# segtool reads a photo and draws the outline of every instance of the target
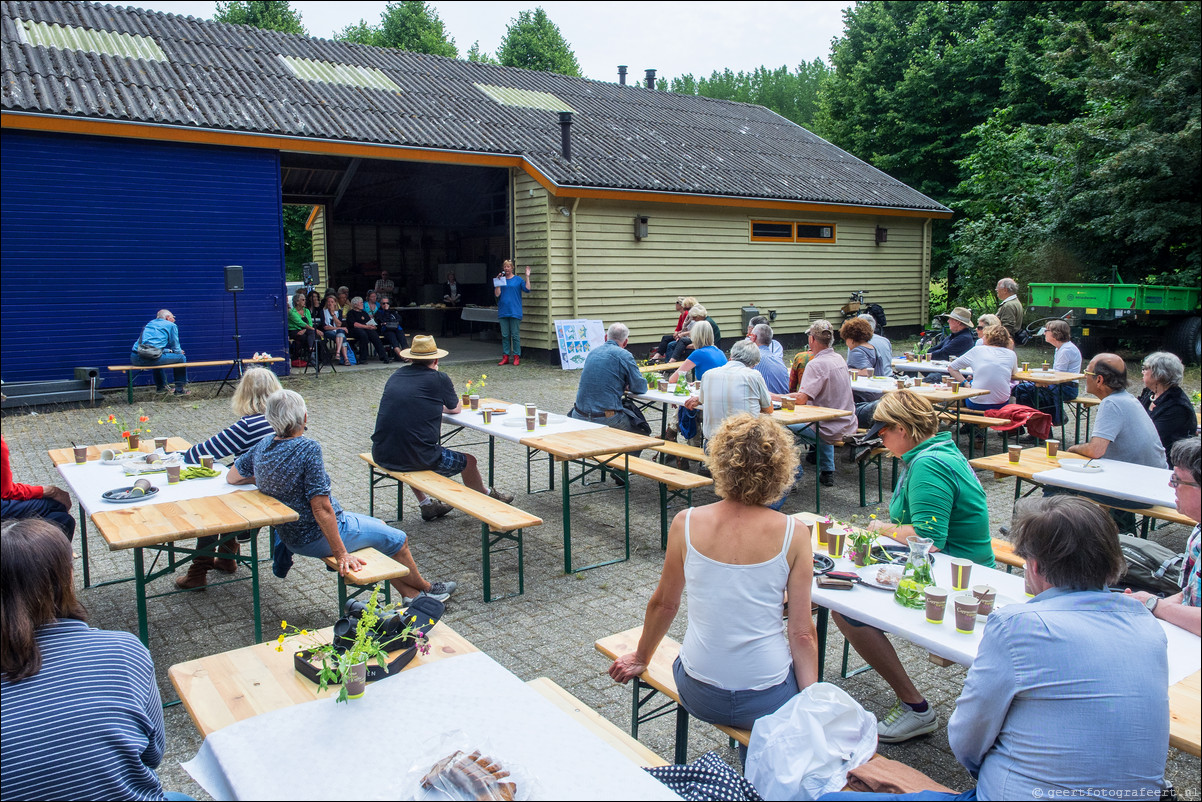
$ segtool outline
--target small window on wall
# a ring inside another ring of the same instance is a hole
[[[758,221],[750,222],[750,241],[765,243],[801,242],[808,243],[821,242],[834,243],[836,238],[836,227],[832,225],[806,222]]]

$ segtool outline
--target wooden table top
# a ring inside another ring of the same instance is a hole
[[[187,500],[106,510],[92,515],[92,520],[112,550],[116,550],[160,545],[184,539],[258,528],[298,520],[298,514],[282,503],[255,490]]]
[[[553,455],[557,460],[566,461],[582,459],[598,455],[631,452],[654,447],[663,444],[663,440],[609,427],[601,427],[596,429],[522,438],[519,443]]]
[[[1169,688],[1170,716],[1170,745],[1195,756],[1202,756],[1202,672],[1197,672]]]
[[[1029,481],[1037,473],[1060,467],[1058,459],[1047,456],[1045,447],[1033,447],[1022,450],[1019,463],[1010,463],[1008,453],[1003,453],[972,459],[969,464],[976,470],[986,470],[994,472],[995,478],[1006,476],[1015,476]],[[1072,458],[1080,458],[1076,455],[1069,454]]]
[[[1029,381],[1039,385],[1058,385],[1077,381],[1085,377],[1085,373],[1079,373],[1060,371],[1051,371],[1047,373],[1020,370],[1014,374],[1014,378],[1021,381]]]
[[[671,372],[680,368],[685,363],[682,361],[673,361],[657,364],[640,366],[639,370],[644,373],[649,372]]]
[[[791,410],[776,409],[771,416],[783,425],[791,425],[835,420],[855,415],[854,411],[807,405],[803,405]]]
[[[73,447],[52,449],[47,452],[52,462],[55,466],[74,463],[74,451]],[[100,460],[102,451],[107,449],[127,451],[127,445],[123,442],[88,446],[87,461]],[[191,447],[191,443],[180,438],[169,436],[167,446],[168,452],[185,451]],[[155,449],[153,436],[149,441],[144,440],[140,442],[138,450],[145,453],[153,452]]]
[[[295,672],[292,650],[304,647],[308,639],[296,636],[285,640],[283,652],[277,651],[277,641],[271,641],[173,665],[168,672],[171,682],[200,733],[204,736],[231,724],[259,714],[338,694],[338,685],[319,693],[317,685]],[[475,646],[441,622],[430,631],[430,651],[427,655],[418,654],[404,670],[454,656],[478,651]],[[333,626],[314,633],[317,642],[330,642]]]

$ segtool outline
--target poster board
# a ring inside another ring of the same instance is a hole
[[[601,320],[555,320],[555,326],[561,362],[561,366],[564,370],[581,369],[590,351],[605,342],[605,330]]]

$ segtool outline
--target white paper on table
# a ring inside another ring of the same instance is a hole
[[[231,485],[225,479],[229,469],[220,463],[214,463],[213,467],[220,475],[209,478],[184,480],[175,484],[168,484],[166,473],[143,474],[142,478],[149,479],[159,492],[141,501],[124,503],[106,502],[101,495],[107,491],[132,485],[136,478],[125,475],[120,465],[102,465],[97,461],[90,461],[82,465],[67,463],[56,467],[89,516],[97,512],[141,505],[150,505],[223,495],[228,493],[258,489],[252,484]]]
[[[524,408],[519,406],[516,413],[512,411],[502,415],[493,415],[491,424],[484,424],[482,412],[466,409],[457,414],[443,413],[443,423],[460,426],[511,442],[516,442],[529,437],[540,437],[556,434],[581,431],[605,427],[600,424],[564,416],[562,421],[544,426],[536,426],[534,431],[528,432],[524,427]],[[516,415],[523,421],[523,426],[506,425],[504,421]]]
[[[485,654],[473,653],[430,663],[369,685],[364,699],[342,704],[326,698],[262,714],[209,734],[196,757],[182,767],[217,799],[396,799],[396,789],[429,738],[456,729],[494,745],[498,763],[520,765],[536,777],[547,799],[615,800],[620,799],[673,800],[678,796]],[[371,761],[371,768],[348,768],[346,757],[354,749],[368,749],[374,742],[378,759]],[[413,730],[407,737],[389,738],[400,722],[408,722]]]
[[[1173,473],[1167,468],[1152,467],[1108,459],[1096,459],[1091,463],[1102,468],[1100,473],[1084,473],[1057,468],[1039,472],[1032,479],[1041,484],[1108,496],[1118,500],[1144,504],[1160,505],[1175,509],[1176,501],[1174,490],[1167,484]],[[1064,458],[1073,458],[1071,454],[1064,454]]]

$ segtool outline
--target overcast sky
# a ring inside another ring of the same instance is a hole
[[[796,68],[799,63],[820,57],[829,63],[830,42],[842,32],[842,10],[851,2],[767,2],[753,3],[707,2],[515,2],[496,0],[489,2],[433,2],[462,56],[476,40],[484,51],[495,52],[510,20],[520,12],[541,5],[572,47],[586,77],[616,82],[618,64],[629,65],[632,79],[641,79],[646,68],[657,68],[659,77],[670,79],[688,73],[708,77],[713,70],[750,71],[760,66]],[[386,2],[322,2],[294,0],[292,6],[300,11],[309,34],[325,38],[362,18],[375,25]],[[138,7],[210,19],[215,11],[215,2],[163,2],[132,2]]]

